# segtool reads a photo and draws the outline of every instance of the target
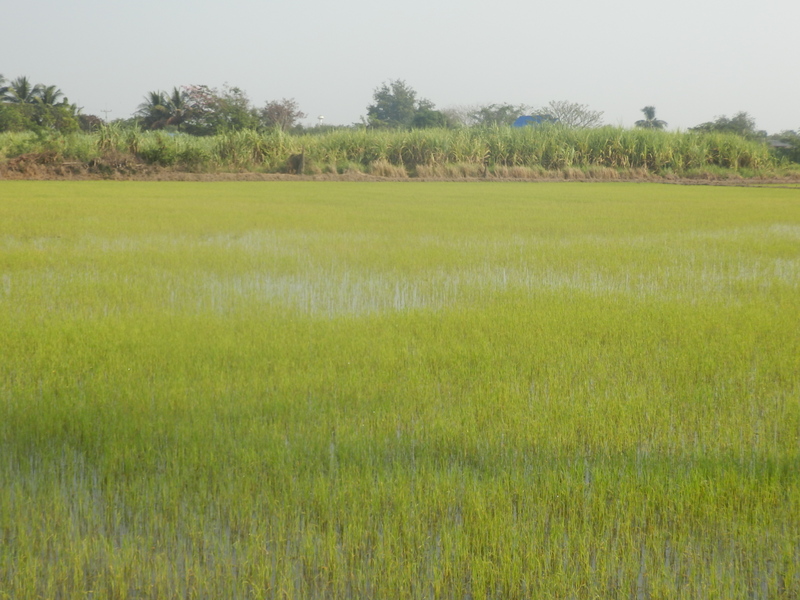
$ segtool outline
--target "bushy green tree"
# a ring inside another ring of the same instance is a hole
[[[367,107],[367,120],[369,125],[373,127],[398,128],[406,128],[411,126],[418,107],[417,98],[417,92],[402,80],[394,80],[382,85],[374,91],[373,97],[374,103]]]
[[[257,128],[260,122],[258,112],[251,106],[248,98],[244,91],[237,87],[224,86],[221,90],[204,85],[193,85],[173,89],[171,93],[160,91],[149,92],[135,114],[138,124],[147,129],[159,129],[168,128],[196,135],[213,135],[226,131]]]
[[[449,126],[451,122],[444,113],[435,109],[435,105],[430,100],[417,98],[417,92],[403,80],[394,80],[384,84],[375,90],[373,96],[374,103],[367,107],[367,125],[378,128],[418,128],[441,127]]]
[[[227,131],[246,129],[256,129],[259,125],[259,116],[257,110],[251,106],[249,99],[244,91],[237,87],[231,87],[226,84],[221,90],[204,85],[195,85],[186,87],[186,117],[183,123],[182,130],[195,135],[213,135]]]
[[[7,103],[0,103],[0,132],[14,132],[25,131],[31,129],[31,125],[30,121],[24,113],[15,105]]]
[[[58,104],[54,105],[2,103],[0,107],[0,131],[36,131],[47,130],[58,131],[63,133],[75,131],[79,129],[78,117],[73,106],[66,104]]]
[[[766,137],[766,132],[757,130],[755,120],[747,112],[741,111],[729,118],[724,115],[716,117],[715,121],[710,121],[691,128],[692,131],[705,132],[716,132],[733,133],[749,139],[756,139]]]
[[[57,86],[51,85],[33,84],[25,75],[8,82],[0,75],[0,131],[53,131],[68,132],[77,130],[79,109],[65,98],[63,93]]]
[[[444,112],[434,109],[433,105],[427,106],[424,104],[418,107],[411,124],[412,128],[419,129],[442,127],[450,127],[454,126],[452,122]]]
[[[54,105],[32,106],[33,118],[39,128],[58,131],[63,133],[72,132],[79,130],[79,124],[78,117],[75,111],[75,107],[71,106],[66,103],[61,103]]]

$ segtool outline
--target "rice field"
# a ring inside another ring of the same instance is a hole
[[[628,183],[326,183],[0,182],[0,599],[356,598],[467,599],[797,599],[800,595],[800,198],[796,189],[695,187]]]

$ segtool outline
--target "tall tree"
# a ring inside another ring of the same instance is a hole
[[[18,77],[9,83],[0,75],[0,131],[23,131],[27,130],[68,132],[78,130],[78,107],[69,103],[57,86],[44,86],[40,84],[33,85],[26,76]]]
[[[645,115],[645,119],[636,121],[636,127],[650,129],[663,129],[667,126],[667,122],[656,118],[655,113],[656,109],[652,106],[647,106],[642,109],[643,114]]]
[[[38,102],[45,105],[52,106],[56,104],[58,100],[63,99],[63,103],[66,103],[66,99],[62,91],[56,85],[51,85],[49,86],[40,86],[39,93],[35,99]]]
[[[443,112],[435,109],[433,104],[423,100],[418,107],[412,120],[411,127],[417,129],[453,127],[457,125]]]
[[[417,92],[402,80],[397,79],[383,84],[373,92],[374,103],[367,107],[367,121],[370,126],[375,127],[401,128],[411,126],[418,108]]]
[[[161,91],[151,91],[144,97],[144,101],[139,105],[136,114],[141,120],[142,126],[148,129],[159,129],[165,127],[170,115],[169,102],[165,93]]]
[[[26,76],[20,76],[13,80],[8,87],[3,99],[7,102],[18,104],[33,104],[39,96],[42,88],[40,84],[33,85]]]
[[[402,80],[394,80],[384,84],[375,90],[373,96],[374,104],[367,106],[367,124],[372,127],[393,128],[423,128],[452,126],[452,121],[442,112],[435,109],[435,104],[428,99],[417,99],[417,92]]]
[[[144,101],[139,105],[136,116],[140,118],[142,126],[148,129],[161,129],[168,126],[179,126],[187,117],[187,96],[186,92],[175,87],[170,95],[162,91],[151,91],[144,97]]]
[[[476,108],[475,106],[469,105],[454,105],[441,110],[451,127],[467,127],[474,124],[471,115]]]
[[[584,128],[597,127],[602,125],[602,119],[603,111],[593,111],[586,105],[564,101],[551,101],[544,110],[561,124],[567,127],[576,128]]]
[[[221,90],[204,85],[195,85],[186,87],[186,118],[182,129],[189,133],[197,135],[212,135],[226,131],[257,128],[259,123],[258,111],[250,105],[249,99],[244,91],[237,87],[231,87],[226,84]]]
[[[511,126],[517,118],[531,111],[531,107],[524,104],[517,105],[506,103],[499,103],[479,106],[473,109],[469,116],[470,120],[474,125],[481,126]]]
[[[278,128],[285,131],[295,126],[299,120],[305,118],[307,115],[299,109],[299,106],[296,100],[283,98],[281,101],[271,101],[266,103],[264,107],[259,110],[259,115],[262,125],[268,128]]]
[[[722,132],[733,133],[751,139],[763,138],[766,137],[766,132],[757,130],[755,120],[746,112],[742,111],[735,114],[732,118],[728,118],[724,115],[718,117],[713,121],[703,123],[690,129],[693,131],[704,132]]]
[[[169,120],[168,125],[180,125],[187,118],[189,110],[187,100],[187,94],[185,90],[174,87],[168,98],[168,104],[171,115]]]

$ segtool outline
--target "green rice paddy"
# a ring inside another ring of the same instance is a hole
[[[711,599],[800,597],[800,197],[796,189],[686,187],[654,184],[394,183],[297,182],[245,183],[0,182],[0,598],[176,599],[181,598]]]

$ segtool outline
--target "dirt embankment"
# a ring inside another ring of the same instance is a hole
[[[0,163],[0,179],[11,180],[58,180],[175,181],[369,181],[373,182],[390,181],[474,181],[563,182],[567,181],[604,182],[655,182],[688,185],[755,186],[783,187],[800,189],[800,174],[783,177],[759,177],[745,178],[732,171],[728,176],[707,174],[691,177],[665,176],[641,170],[619,173],[614,177],[601,177],[574,169],[550,172],[534,177],[512,177],[489,174],[484,177],[387,177],[350,170],[343,173],[329,173],[310,175],[301,175],[245,171],[235,172],[190,172],[146,164],[127,155],[107,155],[102,158],[85,163],[63,160],[54,152],[24,154]]]

